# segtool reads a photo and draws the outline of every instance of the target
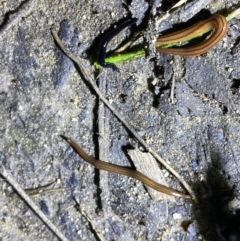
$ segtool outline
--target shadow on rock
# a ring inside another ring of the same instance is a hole
[[[198,202],[193,205],[193,214],[194,218],[197,222],[199,231],[206,241],[240,241],[240,209],[234,211],[230,209],[230,204],[234,197],[234,193],[233,189],[228,182],[226,178],[223,174],[220,158],[216,154],[212,160],[212,164],[207,168],[205,180],[196,182],[193,186]]]

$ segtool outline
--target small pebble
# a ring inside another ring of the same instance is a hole
[[[183,218],[181,217],[183,216],[179,213],[174,213],[173,216],[174,221],[175,220]]]

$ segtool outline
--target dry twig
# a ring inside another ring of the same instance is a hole
[[[138,134],[132,127],[129,123],[129,121],[126,121],[119,113],[109,102],[106,98],[101,92],[95,83],[95,81],[88,69],[84,65],[80,60],[76,57],[66,48],[64,46],[62,42],[58,36],[56,31],[52,29],[52,33],[53,37],[58,45],[61,49],[78,67],[81,73],[84,77],[86,81],[88,81],[98,96],[104,103],[120,121],[135,137],[149,153],[150,153],[167,169],[174,175],[185,188],[195,201],[195,197],[194,193],[191,188],[181,175],[177,172],[164,160],[153,150],[151,148]]]
[[[21,197],[35,213],[46,225],[60,240],[64,241],[68,241],[68,240],[53,223],[47,218],[39,208],[31,199],[26,193],[15,180],[11,174],[5,169],[3,165],[0,164],[0,173],[13,187]]]

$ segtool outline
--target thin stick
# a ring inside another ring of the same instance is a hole
[[[75,62],[81,72],[86,80],[87,81],[89,82],[96,93],[99,97],[104,103],[120,121],[135,137],[149,153],[150,153],[167,169],[179,180],[192,197],[194,199],[196,198],[195,197],[194,193],[191,188],[181,175],[178,173],[164,160],[153,150],[151,148],[138,134],[132,127],[129,123],[129,121],[126,121],[119,113],[109,102],[106,98],[100,91],[95,83],[94,79],[90,73],[87,68],[85,68],[78,58],[77,58],[66,48],[64,46],[57,34],[56,30],[52,30],[52,35],[56,42],[64,53],[74,62]]]
[[[228,15],[226,18],[228,22],[229,21],[234,18],[238,18],[240,15],[240,8],[239,8],[235,10],[229,14]]]
[[[170,96],[171,104],[174,104],[174,97],[175,83],[175,77],[174,75],[171,88],[171,92]]]
[[[163,20],[167,19],[170,15],[170,13],[171,13],[176,9],[186,2],[188,0],[180,0],[179,2],[174,5],[171,9],[166,12],[166,14],[164,14],[161,18],[156,21],[156,26],[158,26]]]
[[[90,216],[88,214],[85,210],[81,208],[80,203],[77,199],[74,198],[74,199],[76,203],[76,207],[78,211],[79,211],[82,216],[86,216],[85,217],[92,227],[93,232],[94,232],[100,241],[105,241],[104,237],[102,233],[97,227]]]
[[[68,240],[59,230],[43,213],[39,208],[31,199],[26,193],[20,186],[9,172],[5,169],[3,165],[0,165],[0,173],[13,187],[21,197],[35,213],[47,226],[60,240],[64,241],[68,241]]]

